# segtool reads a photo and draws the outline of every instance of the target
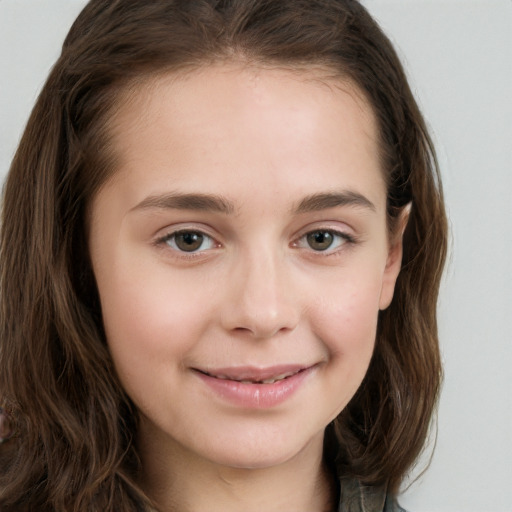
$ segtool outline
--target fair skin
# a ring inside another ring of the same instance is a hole
[[[141,414],[139,445],[144,473],[141,483],[163,511],[322,511],[334,506],[330,482],[322,462],[323,431],[351,399],[365,375],[374,348],[378,311],[389,306],[400,265],[401,243],[389,239],[386,221],[386,191],[378,156],[376,124],[369,105],[351,84],[314,79],[318,72],[223,65],[210,66],[182,77],[169,76],[157,79],[122,103],[112,126],[119,167],[113,179],[105,184],[91,204],[90,253],[101,301],[106,336],[119,378]]]

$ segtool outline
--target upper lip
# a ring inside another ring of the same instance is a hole
[[[290,364],[284,365],[276,365],[263,368],[259,368],[250,366],[245,366],[218,368],[196,368],[196,370],[204,374],[220,379],[239,381],[257,382],[272,381],[286,378],[298,373],[311,367],[312,365]]]

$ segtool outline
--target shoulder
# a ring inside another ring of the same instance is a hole
[[[340,500],[337,512],[407,512],[400,507],[395,497],[388,494],[385,487],[375,487],[365,486],[356,480],[352,479],[347,480],[342,479],[340,483]]]

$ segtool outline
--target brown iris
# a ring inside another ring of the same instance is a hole
[[[327,231],[318,231],[307,234],[307,240],[308,244],[313,250],[318,251],[323,251],[328,249],[332,245],[333,241],[333,234]]]
[[[185,252],[192,252],[198,250],[202,246],[204,239],[204,235],[198,232],[186,231],[182,232],[179,232],[174,235],[175,245],[181,250]]]

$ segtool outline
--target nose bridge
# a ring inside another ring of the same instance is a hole
[[[227,327],[231,330],[244,331],[258,338],[268,338],[280,331],[293,330],[299,319],[299,306],[294,298],[289,271],[281,255],[267,246],[261,246],[257,249],[247,250],[240,258],[233,276],[234,281],[233,286],[234,292],[230,299]]]

